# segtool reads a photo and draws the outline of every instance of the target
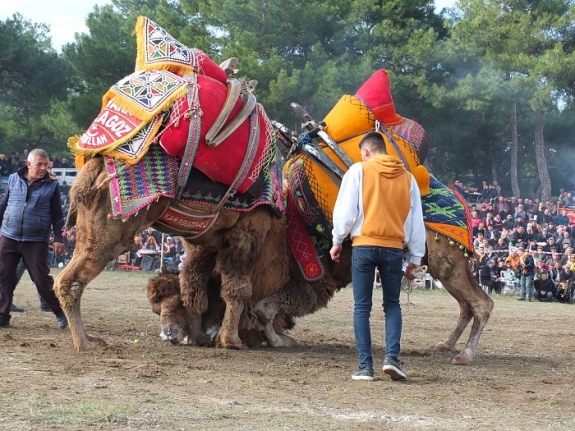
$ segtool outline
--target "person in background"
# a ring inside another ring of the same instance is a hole
[[[555,286],[553,282],[549,279],[549,275],[547,271],[542,271],[538,279],[534,283],[534,294],[533,296],[541,302],[542,301],[550,302],[554,296],[556,292]]]
[[[535,272],[535,262],[533,256],[526,252],[523,247],[519,247],[517,252],[519,256],[519,269],[521,274],[520,283],[521,288],[520,292],[519,301],[523,301],[527,299],[530,303],[533,293],[533,281]]]
[[[377,132],[368,132],[362,139],[359,145],[363,162],[353,164],[344,175],[333,213],[333,245],[329,254],[334,261],[339,261],[344,239],[349,235],[352,240],[352,272],[354,303],[353,324],[360,367],[350,375],[355,380],[374,380],[370,320],[375,269],[379,270],[382,285],[385,320],[385,342],[386,348],[383,371],[394,380],[402,380],[407,377],[399,362],[400,344],[402,329],[402,316],[400,302],[401,281],[403,276],[402,263],[404,242],[408,247],[410,256],[405,275],[409,279],[413,279],[412,270],[420,266],[421,259],[425,253],[425,232],[419,188],[414,178],[398,158],[388,155],[382,135]]]
[[[17,282],[16,271],[19,260],[23,259],[32,279],[44,301],[48,304],[56,316],[59,328],[65,328],[68,323],[53,289],[53,282],[48,264],[48,241],[52,227],[55,236],[54,251],[59,256],[64,250],[62,231],[64,224],[58,182],[51,179],[49,173],[49,156],[44,150],[34,149],[29,154],[26,166],[10,176],[5,192],[0,201],[0,327],[10,327],[10,307]]]

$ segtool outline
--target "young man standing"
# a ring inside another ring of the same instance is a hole
[[[369,321],[372,305],[372,293],[375,269],[379,270],[382,285],[385,326],[386,353],[383,369],[394,381],[407,378],[398,361],[402,328],[402,317],[400,303],[401,282],[403,275],[402,267],[403,243],[407,243],[411,257],[406,268],[406,278],[413,279],[411,270],[420,266],[421,259],[425,253],[425,232],[419,188],[413,176],[407,171],[400,160],[387,154],[384,140],[378,132],[368,132],[359,144],[363,162],[352,165],[343,178],[333,214],[333,245],[330,254],[334,261],[339,261],[343,240],[350,234],[353,243],[352,262],[352,272],[354,303],[353,323],[360,368],[351,374],[353,380],[374,380],[370,325]]]

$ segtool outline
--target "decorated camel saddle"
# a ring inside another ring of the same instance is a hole
[[[352,164],[362,160],[358,144],[366,133],[375,130],[383,136],[388,153],[399,158],[414,176],[420,189],[425,222],[427,227],[450,239],[450,244],[459,247],[465,254],[472,250],[472,240],[469,228],[469,212],[463,198],[431,176],[420,160],[419,154],[425,154],[424,144],[427,138],[424,128],[416,122],[398,115],[395,110],[390,89],[389,77],[385,70],[379,70],[367,80],[355,94],[343,96],[320,124],[315,122],[303,108],[296,104],[292,104],[307,131],[300,135],[295,150],[295,156],[289,159],[284,168],[284,174],[288,187],[286,214],[290,246],[299,263],[305,277],[312,280],[323,272],[319,260],[331,247],[331,237],[333,210],[343,175]]]
[[[271,125],[263,108],[254,97],[255,82],[242,82],[232,76],[237,60],[231,59],[219,66],[200,50],[186,47],[149,18],[139,17],[136,25],[137,55],[135,72],[116,83],[103,97],[101,112],[82,136],[71,138],[68,143],[81,167],[83,158],[99,155],[104,156],[109,174],[113,212],[112,217],[128,218],[161,196],[172,198],[172,205],[159,223],[177,231],[189,233],[190,229],[200,233],[211,225],[223,207],[245,212],[257,205],[268,204],[281,211],[280,183],[274,169],[275,157]],[[205,211],[192,211],[189,204],[205,206]]]

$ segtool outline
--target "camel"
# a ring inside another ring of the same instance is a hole
[[[472,363],[482,331],[490,316],[493,306],[493,302],[480,287],[468,268],[467,259],[459,249],[449,244],[449,240],[427,229],[427,253],[421,264],[428,265],[430,274],[436,279],[440,280],[445,288],[456,300],[460,307],[459,319],[454,329],[444,341],[430,346],[431,351],[452,351],[464,330],[473,318],[473,323],[468,341],[462,350],[450,360],[453,364],[464,365]],[[322,262],[327,271],[323,279],[316,281],[307,281],[302,277],[293,257],[289,251],[290,267],[290,281],[285,287],[273,295],[255,301],[254,311],[257,315],[269,347],[282,347],[296,345],[294,341],[282,332],[290,327],[276,323],[277,316],[293,318],[305,316],[327,306],[329,301],[337,291],[351,282],[351,245],[345,243],[340,265],[330,261],[329,257],[323,257]],[[162,281],[148,284],[148,294],[155,312],[163,316],[162,327],[165,332],[168,327],[179,334],[177,341],[183,340],[187,334],[184,320],[170,317],[186,315],[177,287],[172,289],[172,295],[165,298],[153,292],[165,289]],[[207,314],[213,319],[215,312],[211,311]],[[254,292],[258,289],[258,283],[254,283]]]
[[[189,344],[186,310],[181,300],[181,292],[178,274],[167,272],[150,279],[146,287],[148,298],[152,306],[152,311],[160,317],[161,338],[174,344]],[[221,283],[220,277],[216,273],[208,282],[208,308],[202,315],[202,329],[214,342],[221,325],[225,311],[225,303],[220,295]],[[248,322],[249,318],[245,310],[240,321],[239,334],[244,345],[249,348],[259,347],[266,340],[260,324],[253,328],[253,321]],[[274,347],[294,345],[291,337],[283,336],[284,331],[291,329],[294,325],[294,320],[284,315],[277,315],[273,324],[275,332],[281,334],[280,343]],[[254,285],[254,296],[257,297],[257,285]]]
[[[68,319],[75,348],[79,351],[88,351],[100,348],[106,344],[101,338],[89,335],[85,331],[81,317],[80,302],[84,289],[105,267],[108,262],[132,248],[134,235],[151,226],[169,206],[170,199],[161,198],[125,221],[108,217],[111,211],[110,193],[106,181],[108,177],[102,157],[94,157],[82,168],[70,192],[71,208],[69,221],[77,226],[77,239],[76,248],[70,262],[56,278],[54,288]],[[226,311],[217,339],[217,346],[232,348],[244,348],[238,333],[239,320],[246,302],[252,295],[250,277],[268,232],[277,218],[267,206],[263,205],[247,212],[239,212],[223,209],[210,230],[195,240],[184,239],[187,248],[192,242],[201,246],[201,253],[190,247],[191,262],[204,270],[193,273],[185,269],[180,278],[183,302],[187,309],[190,338],[194,344],[210,344],[209,338],[202,332],[201,315],[208,307],[207,288],[210,273],[216,267],[221,278],[222,297],[226,303]],[[282,287],[287,281],[287,272],[278,271],[274,274]]]

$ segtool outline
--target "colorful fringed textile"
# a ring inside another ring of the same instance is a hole
[[[72,136],[68,141],[68,145],[75,155],[84,156],[93,156],[104,151],[110,151],[134,137],[146,124],[127,111],[115,104],[112,99],[106,103],[104,107],[97,117],[79,140]]]
[[[329,250],[331,246],[331,234],[332,226],[330,222],[332,214],[330,208],[326,213],[322,208],[326,207],[325,201],[321,204],[315,199],[322,196],[319,190],[322,186],[316,180],[310,168],[306,169],[306,163],[314,163],[307,159],[298,158],[286,164],[285,175],[288,186],[288,193],[293,200],[306,229],[316,250],[318,257],[323,257]]]
[[[196,62],[194,58],[195,54],[194,50],[189,48],[174,38],[164,29],[153,21],[145,17],[139,17],[137,22],[135,31],[137,36],[138,48],[136,64],[137,70],[142,70],[150,68],[158,69],[162,69],[165,64],[178,65],[186,72],[191,73]]]
[[[305,279],[311,281],[317,280],[323,276],[324,272],[323,266],[319,260],[314,246],[302,220],[300,214],[290,193],[287,198],[287,206],[285,212],[287,227],[287,240],[293,255]]]
[[[388,126],[387,127],[393,130],[409,142],[412,147],[415,151],[419,151],[419,149],[425,137],[425,131],[422,126],[418,123],[412,120],[407,118],[403,118],[403,122],[399,124]]]
[[[131,139],[127,142],[119,146],[114,150],[108,152],[104,152],[103,154],[111,157],[120,159],[130,164],[138,163],[147,152],[155,137],[156,137],[162,123],[162,116],[158,116],[147,125]]]
[[[422,196],[422,203],[425,225],[434,231],[447,237],[458,245],[463,247],[469,251],[473,251],[473,246],[471,233],[469,229],[469,212],[467,206],[460,196],[459,198],[455,193],[432,176],[430,176],[430,193],[426,196]]]
[[[179,75],[199,73],[211,77],[225,84],[227,77],[226,72],[200,50],[187,47],[172,36],[164,29],[153,21],[145,17],[139,16],[135,28],[137,43],[136,70],[168,70]]]
[[[272,206],[280,215],[285,206],[282,201],[281,186],[276,169],[275,152],[271,151],[268,155],[267,159],[259,171],[259,176],[250,188],[244,193],[237,192],[224,203],[223,208],[243,212],[251,210],[257,206],[266,204]],[[228,190],[229,186],[212,180],[199,170],[194,168],[191,172],[187,184],[181,197],[182,204],[199,204],[208,205],[215,207],[219,205],[223,197]]]
[[[112,205],[112,217],[126,219],[135,214],[141,209],[149,205],[161,197],[175,198],[176,179],[179,163],[176,158],[166,154],[159,145],[152,145],[149,150],[139,163],[131,165],[121,160],[105,156],[105,165],[110,178],[110,194]]]
[[[161,112],[165,110],[177,99],[187,94],[187,80],[171,72],[164,70],[146,70],[136,72],[124,78],[114,85],[103,98],[103,104],[106,104],[108,100],[113,100],[115,104],[124,109],[137,118],[147,123],[153,119]]]

